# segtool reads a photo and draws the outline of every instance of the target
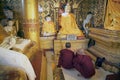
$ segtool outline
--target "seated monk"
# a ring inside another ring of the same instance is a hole
[[[55,35],[56,31],[55,29],[55,25],[51,19],[50,15],[49,15],[45,17],[45,22],[43,23],[42,32],[43,37],[44,36],[48,36]]]
[[[65,11],[66,12],[62,13],[60,21],[60,25],[61,27],[59,33],[58,31],[58,36],[62,37],[70,34],[73,34],[77,36],[84,36],[83,33],[78,27],[76,23],[76,21],[74,15],[72,13],[68,13],[70,12],[70,6],[68,3],[65,7]]]
[[[88,78],[92,77],[95,73],[95,68],[92,62],[92,59],[88,56],[84,54],[84,50],[83,49],[79,49],[81,50],[77,51],[76,55],[73,60],[74,66],[74,68],[80,72],[82,76],[86,77],[84,78]]]
[[[72,62],[74,55],[74,53],[71,49],[71,45],[68,41],[65,45],[66,47],[66,49],[61,50],[60,53],[58,64],[57,68],[58,67],[62,67],[61,66],[66,69],[70,69],[73,68],[73,63]]]

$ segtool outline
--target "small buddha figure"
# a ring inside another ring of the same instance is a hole
[[[42,29],[42,33],[40,33],[44,36],[51,36],[55,35],[56,31],[55,29],[55,25],[53,21],[51,19],[50,15],[49,15],[45,17],[45,22],[43,24]]]
[[[8,22],[7,26],[4,27],[4,30],[10,35],[11,35],[15,36],[16,34],[16,29],[14,25],[14,20],[8,20]]]
[[[68,3],[65,7],[65,12],[61,14],[60,25],[61,27],[59,33],[58,31],[58,36],[63,37],[67,36],[65,35],[73,34],[77,36],[84,36],[82,32],[78,27],[76,23],[76,21],[74,16],[71,12],[70,14],[71,8],[69,4]]]

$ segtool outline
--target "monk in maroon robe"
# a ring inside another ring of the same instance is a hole
[[[83,51],[80,51],[76,53],[76,55],[73,60],[74,66],[74,68],[80,72],[82,76],[85,76],[83,77],[88,78],[92,77],[95,73],[95,67],[94,66],[91,58],[83,53]],[[82,50],[82,49],[81,48],[81,50]]]
[[[65,46],[66,46],[66,49],[61,50],[60,53],[58,64],[57,68],[58,67],[62,67],[61,66],[66,69],[70,69],[73,68],[73,63],[74,53],[71,49],[71,45],[68,41]]]

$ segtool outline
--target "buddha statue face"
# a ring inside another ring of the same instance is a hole
[[[51,17],[49,15],[47,18],[46,16],[46,21],[51,21]]]
[[[65,7],[65,12],[68,13],[71,11],[71,8],[68,2],[67,5]]]
[[[13,26],[14,22],[15,21],[12,20],[8,21],[8,26]]]

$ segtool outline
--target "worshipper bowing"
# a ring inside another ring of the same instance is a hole
[[[77,36],[84,36],[82,32],[78,27],[76,23],[76,21],[74,16],[71,12],[70,14],[71,8],[69,3],[67,3],[65,7],[65,13],[64,11],[61,15],[60,24],[61,27],[58,33],[58,36],[63,38],[64,37],[67,35],[72,34],[76,35]]]
[[[42,35],[45,36],[50,36],[55,35],[56,31],[55,29],[55,25],[53,21],[51,19],[50,15],[47,15],[45,18],[45,22],[43,23],[42,30]]]
[[[88,78],[92,77],[95,73],[95,68],[91,58],[89,56],[85,55],[84,50],[85,49],[79,49],[76,53],[76,54],[73,60],[74,68],[78,71],[79,71],[82,76],[86,78]]]
[[[88,37],[89,31],[90,26],[91,27],[95,27],[94,26],[93,13],[92,12],[88,12],[86,17],[84,21],[83,22],[83,27],[85,32],[85,36]]]
[[[71,43],[70,42],[66,42],[65,46],[66,48],[67,49],[62,49],[60,52],[59,60],[58,63],[57,67],[62,67],[66,69],[70,69],[73,68],[73,64],[74,52],[71,48]]]

